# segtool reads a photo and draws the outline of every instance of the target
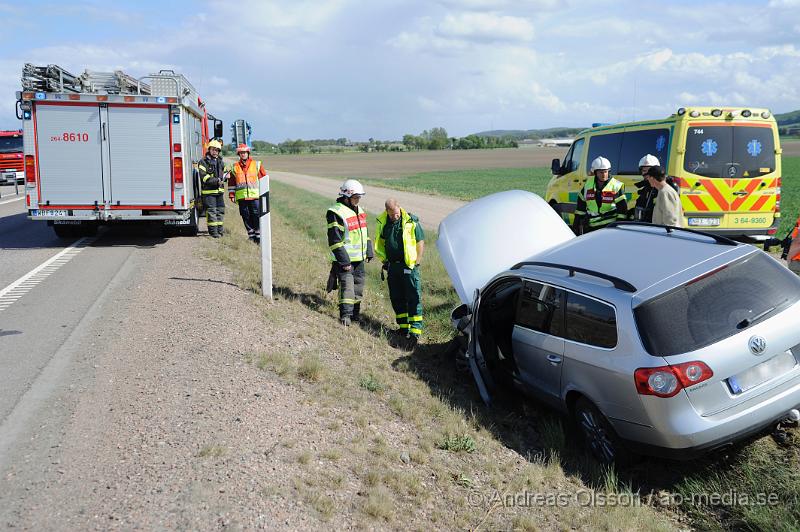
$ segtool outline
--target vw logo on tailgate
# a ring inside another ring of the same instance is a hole
[[[752,336],[749,340],[748,345],[750,350],[754,355],[758,356],[764,354],[767,345],[766,341],[763,337],[759,336]]]

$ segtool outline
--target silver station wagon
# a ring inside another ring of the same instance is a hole
[[[462,303],[452,314],[454,326],[468,338],[466,354],[481,396],[488,403],[497,390],[514,386],[571,416],[589,450],[602,462],[623,461],[637,453],[685,459],[732,444],[787,419],[800,419],[800,279],[776,260],[755,247],[701,232],[625,221],[577,238],[542,198],[528,192],[508,191],[481,198],[452,213],[440,225],[437,247]]]

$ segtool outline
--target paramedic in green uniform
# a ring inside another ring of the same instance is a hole
[[[424,232],[416,216],[407,212],[399,206],[397,200],[391,198],[385,201],[385,210],[377,219],[375,253],[383,262],[383,268],[388,271],[388,282],[390,297],[400,334],[406,337],[408,347],[413,348],[417,343],[423,329],[423,311],[421,297],[421,284],[419,268],[424,251]]]

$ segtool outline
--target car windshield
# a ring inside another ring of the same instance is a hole
[[[684,163],[684,169],[694,174],[707,177],[726,178],[737,178],[756,177],[773,172],[775,168],[775,151],[773,129],[767,124],[755,126],[708,125],[698,124],[688,127]]]
[[[776,261],[760,251],[727,266],[704,275],[684,285],[644,303],[634,310],[638,331],[645,347],[650,354],[657,356],[669,356],[689,352],[707,346],[730,336],[786,308],[800,299],[800,279]]]
[[[15,153],[23,151],[23,140],[22,136],[0,136],[0,153]]]

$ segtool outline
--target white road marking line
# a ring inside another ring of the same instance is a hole
[[[0,205],[8,204],[14,202],[19,201],[25,198],[24,194],[23,196],[9,200],[4,201],[0,201]]]
[[[62,266],[67,263],[87,246],[97,238],[91,237],[89,238],[83,238],[75,242],[35,268],[7,286],[0,291],[0,311],[4,310],[27,293],[34,288]]]

